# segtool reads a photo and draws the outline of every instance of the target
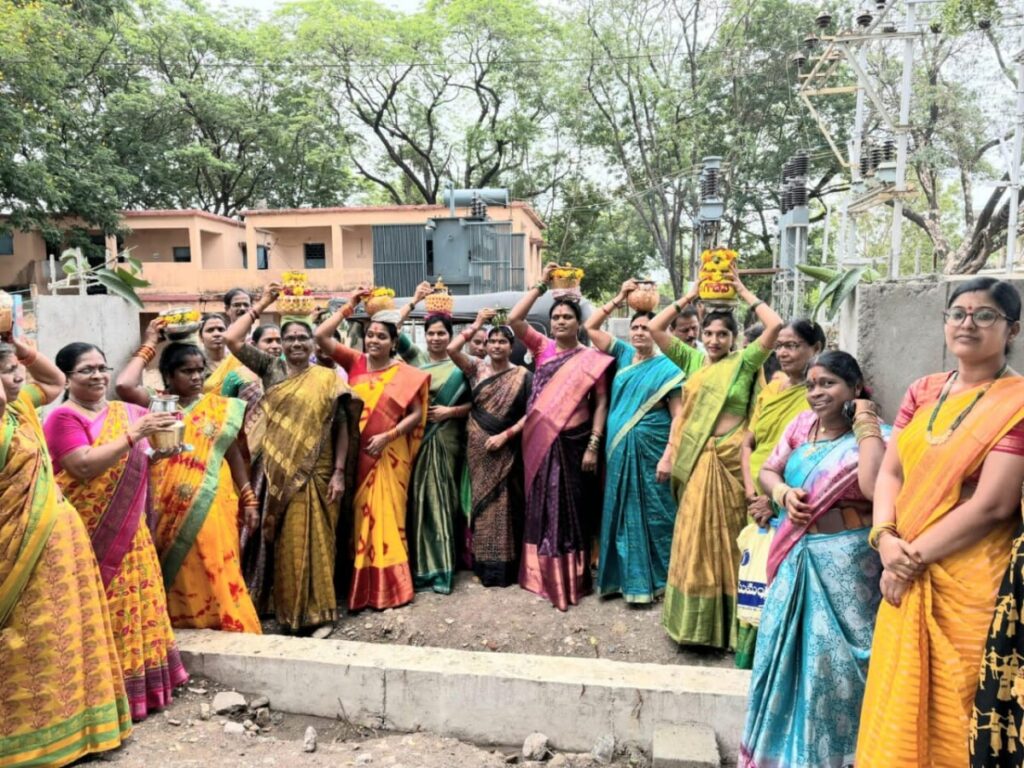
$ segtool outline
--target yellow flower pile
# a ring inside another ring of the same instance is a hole
[[[166,325],[176,326],[179,325],[185,325],[199,322],[201,318],[199,310],[179,308],[160,313],[160,316]]]
[[[394,309],[394,304],[395,290],[385,287],[374,287],[364,302],[366,311],[371,317],[379,311]]]
[[[370,295],[371,298],[387,297],[394,298],[395,294],[395,290],[385,287],[376,287],[371,290]]]
[[[736,298],[736,290],[728,278],[733,264],[739,256],[738,251],[722,248],[704,250],[701,256],[701,265],[699,275],[699,298],[706,300],[717,300],[728,301]]]
[[[283,288],[282,293],[278,300],[278,308],[282,311],[291,315],[310,315],[314,310],[314,304],[311,290],[308,284],[308,278],[305,272],[297,271],[285,271],[282,275]]]
[[[553,287],[560,290],[578,291],[581,281],[584,276],[584,270],[580,268],[572,266],[570,262],[553,269],[551,274]]]

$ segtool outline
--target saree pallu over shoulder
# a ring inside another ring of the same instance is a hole
[[[627,602],[648,603],[665,590],[676,507],[669,484],[656,482],[656,469],[668,439],[671,421],[670,411],[663,405],[666,398],[680,387],[686,375],[667,357],[659,355],[654,358],[620,368],[613,382],[608,427],[607,469],[600,536],[600,549],[597,588],[601,595],[621,593]]]
[[[582,401],[612,364],[613,358],[594,349],[579,346],[574,349],[555,356],[538,367],[534,375],[533,384],[523,435],[525,476],[527,490],[530,486],[546,456]]]
[[[0,425],[0,605],[3,609],[0,636],[0,765],[67,765],[85,755],[115,749],[131,732],[130,712],[100,576],[84,524],[56,487],[35,405],[22,391],[17,402],[9,403]]]
[[[903,765],[964,766],[968,764],[968,731],[986,633],[991,622],[996,595],[1009,558],[1013,521],[995,528],[980,541],[929,566],[904,595],[899,609],[883,602],[878,613],[857,752],[857,768]],[[979,469],[992,449],[1024,416],[1024,377],[997,380],[943,445],[930,445],[924,437],[933,406],[920,407],[897,440],[905,480],[895,502],[897,531],[904,540],[913,541],[958,505],[965,480]],[[974,389],[949,398],[933,424],[936,434],[946,430],[978,394]]]
[[[85,518],[87,507],[103,506],[98,519],[92,526],[87,524],[105,587],[109,585],[121,566],[122,559],[130,549],[144,514],[149,480],[149,461],[143,444],[136,444],[130,451],[119,458],[113,466],[87,482],[77,481],[65,471],[58,473],[57,480],[66,497]],[[120,437],[146,411],[119,401],[110,401],[101,430],[93,447],[104,445]]]
[[[464,448],[464,424],[460,419],[427,424],[414,467],[406,521],[406,529],[415,588],[419,590],[431,589],[443,595],[451,592],[455,567],[455,525],[461,506],[460,485]],[[420,369],[431,374],[431,404],[449,407],[459,402],[467,391],[466,378],[450,359],[424,365]]]
[[[759,475],[761,469],[788,425],[796,416],[809,409],[806,384],[802,384],[779,390],[784,380],[776,378],[762,389],[755,403],[748,430],[754,434],[755,446],[750,457],[750,470],[756,490],[763,495]]]
[[[350,612],[369,607],[381,609],[403,605],[412,600],[414,592],[405,533],[405,517],[412,466],[420,446],[425,424],[430,376],[405,363],[395,363],[383,370],[370,371],[364,354],[349,372],[352,389],[364,402],[360,427],[360,451],[354,503],[353,542],[353,575],[349,586],[348,605]],[[415,402],[421,405],[421,419],[412,432],[390,442],[380,456],[373,456],[365,448],[373,436],[385,434],[396,426]]]
[[[217,365],[205,381],[203,387],[203,393],[220,393],[227,377],[230,373],[234,371],[243,376],[248,372],[244,365],[231,353],[227,352],[225,356]],[[250,372],[246,378],[255,377]]]
[[[185,414],[186,432],[193,435],[193,449],[162,462],[153,468],[160,510],[156,541],[166,588],[170,588],[201,530],[217,494],[221,468],[226,452],[238,435],[244,415],[245,404],[240,400],[207,394]]]
[[[684,403],[681,418],[683,426],[680,432],[673,470],[673,481],[681,491],[689,481],[714,429],[715,424],[725,404],[730,388],[740,373],[743,361],[741,352],[733,352],[723,359],[702,368],[690,377],[684,389]]]
[[[0,630],[5,625],[43,551],[57,518],[57,506],[60,496],[48,457],[43,450],[32,450],[42,445],[42,434],[34,408],[29,401],[8,405],[0,429],[0,556]]]

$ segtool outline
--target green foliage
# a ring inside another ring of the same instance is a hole
[[[816,302],[811,316],[816,318],[821,310],[827,306],[826,318],[831,321],[835,319],[848,298],[852,295],[860,283],[870,283],[880,278],[881,274],[870,265],[863,265],[840,272],[836,270],[808,265],[797,265],[800,272],[823,283],[823,287],[817,290]]]
[[[60,259],[61,269],[66,276],[64,280],[60,281],[57,287],[69,288],[81,285],[89,286],[96,284],[104,286],[108,293],[118,296],[139,309],[143,309],[145,305],[136,293],[135,288],[149,287],[150,283],[141,277],[141,265],[135,259],[125,258],[127,268],[114,265],[107,265],[105,261],[96,266],[90,266],[81,248],[71,248],[62,252]]]
[[[998,22],[1003,17],[997,0],[943,0],[940,14],[944,30],[949,33],[956,33],[977,27],[986,22],[990,24]]]

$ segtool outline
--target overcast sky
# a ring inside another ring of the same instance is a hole
[[[284,0],[219,0],[224,4],[232,7],[244,9],[251,9],[258,12],[263,13],[271,11],[277,6],[282,4]],[[405,12],[416,10],[421,4],[421,0],[382,0],[383,4]]]

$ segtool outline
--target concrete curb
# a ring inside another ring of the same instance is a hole
[[[361,725],[405,731],[426,730],[480,744],[518,745],[532,731],[544,732],[558,749],[588,752],[599,736],[610,734],[619,742],[634,742],[650,750],[656,725],[697,722],[713,728],[724,755],[737,753],[744,722],[750,672],[733,669],[629,663],[606,660],[494,653],[196,630],[178,630],[176,636],[188,671],[236,689],[268,695],[274,709],[292,713],[344,718]]]

